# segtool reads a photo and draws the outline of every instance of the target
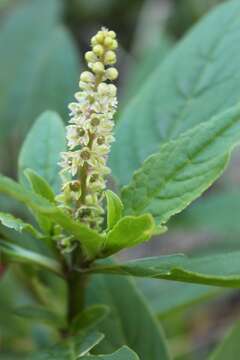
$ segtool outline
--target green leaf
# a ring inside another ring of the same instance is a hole
[[[100,333],[96,332],[86,334],[84,333],[77,336],[61,342],[60,344],[53,347],[53,348],[31,356],[28,360],[77,360],[85,355],[93,348],[102,340],[104,336]]]
[[[213,298],[230,292],[236,290],[228,290],[221,288],[211,286],[199,285],[176,282],[170,282],[165,280],[142,278],[138,278],[136,281],[137,286],[145,296],[149,305],[154,313],[161,317],[165,317],[177,311],[188,308],[193,305],[201,303]]]
[[[145,241],[148,241],[154,233],[155,229],[155,224],[151,215],[146,214],[139,216],[127,216],[122,218],[107,234],[105,243],[102,251],[104,256],[108,255],[107,256],[119,251],[122,249],[135,246]]]
[[[46,199],[36,194],[29,191],[22,186],[11,179],[0,175],[0,192],[1,192],[21,202],[38,214],[42,215],[47,216],[54,222],[62,226],[63,229],[67,232],[72,235],[81,242],[82,247],[85,254],[89,259],[95,256],[99,253],[102,246],[105,238],[99,234],[82,223],[74,221],[71,216],[66,213],[62,210],[59,207],[55,206]]]
[[[190,258],[182,254],[156,257],[141,259],[115,265],[99,265],[88,270],[88,272],[95,273],[103,273],[127,275],[160,279],[172,280],[191,283],[211,285],[235,288],[240,288],[240,254],[239,250],[234,252],[225,254],[219,254],[208,256],[196,257]]]
[[[77,316],[73,321],[72,325],[71,326],[72,331],[75,333],[79,331],[88,329],[96,327],[109,313],[109,309],[107,306],[103,305],[95,305],[88,307],[80,313]]]
[[[24,172],[24,174],[27,178],[30,184],[33,191],[38,194],[44,197],[49,200],[49,201],[54,203],[55,201],[55,195],[52,189],[48,183],[44,178],[40,176],[34,171],[30,169],[26,169]]]
[[[239,354],[240,350],[240,324],[238,321],[237,323],[227,336],[210,357],[209,360],[236,360],[237,354]]]
[[[64,319],[61,319],[59,315],[53,312],[48,309],[47,308],[27,305],[28,306],[23,306],[13,309],[14,314],[25,319],[26,319],[38,322],[45,323],[49,324],[56,328],[57,327],[63,327],[64,325]]]
[[[94,351],[94,354],[112,353],[122,346],[127,345],[137,353],[141,360],[159,359],[164,360],[169,360],[170,358],[165,341],[165,337],[157,320],[153,317],[145,300],[141,293],[140,293],[131,279],[122,277],[98,275],[91,278],[86,294],[86,301],[87,305],[102,304],[108,305],[110,309],[110,315],[100,323],[98,327],[99,331],[104,333],[107,337],[98,346]],[[122,295],[127,293],[127,297]]]
[[[60,159],[60,153],[65,151],[65,129],[61,118],[54,112],[47,111],[40,116],[38,118],[28,134],[21,149],[19,160],[19,178],[22,184],[26,184],[26,179],[24,175],[25,169],[30,168],[45,179],[56,192],[60,191],[61,180],[59,174],[60,169],[58,164]],[[47,193],[49,196],[49,189]]]
[[[180,212],[205,191],[222,173],[225,168],[229,158],[229,154],[232,150],[240,141],[240,105],[238,105],[207,122],[203,123],[182,135],[177,140],[168,142],[161,146],[159,153],[150,156],[144,163],[142,167],[135,173],[131,182],[128,186],[123,189],[122,198],[126,214],[131,214],[138,215],[144,213],[152,213],[158,225],[164,223],[173,215]]]
[[[114,174],[121,184],[127,184],[134,170],[138,169],[147,156],[158,151],[160,144],[172,139],[177,138],[180,134],[202,122],[206,122],[214,115],[222,112],[239,102],[240,95],[239,78],[240,48],[232,44],[240,43],[240,24],[238,20],[240,15],[239,1],[228,1],[215,9],[202,19],[171,52],[154,72],[146,84],[132,100],[126,108],[119,121],[116,131],[116,140],[112,149],[110,163]]]
[[[115,193],[110,190],[108,190],[104,193],[106,194],[107,204],[107,221],[108,231],[112,229],[115,224],[121,219],[123,210],[123,205],[120,198]]]
[[[0,251],[12,260],[18,262],[26,264],[35,265],[43,268],[49,271],[51,271],[61,276],[62,274],[62,270],[60,264],[56,261],[55,260],[35,252],[25,249],[21,247],[2,240],[0,240]]]
[[[0,42],[0,51],[1,55],[0,64],[1,71],[0,78],[0,92],[1,134],[2,138],[13,131],[19,135],[25,132],[34,119],[45,110],[51,109],[59,112],[63,118],[67,118],[67,105],[70,101],[75,89],[79,71],[78,53],[70,35],[66,29],[61,23],[62,11],[63,7],[61,1],[35,0],[26,2],[15,7],[5,18],[1,27]]]
[[[24,222],[20,219],[19,218],[15,218],[13,215],[6,213],[0,212],[0,223],[1,223],[5,226],[18,232],[22,232],[25,231],[37,238],[42,238],[42,234],[35,229],[32,225]]]
[[[99,355],[97,356],[93,355],[85,356],[80,359],[84,360],[98,360],[96,359],[105,360],[139,360],[139,358],[136,353],[135,353],[127,347],[125,346],[123,346],[123,347],[112,354],[108,355]]]
[[[183,213],[176,223],[177,226],[184,226],[185,229],[192,231],[202,231],[223,236],[223,234],[226,247],[229,243],[229,237],[234,235],[238,237],[240,233],[239,213],[240,213],[240,190],[232,188],[224,191],[217,191],[199,200]],[[226,242],[226,235],[228,239]],[[240,242],[237,240],[236,244]]]

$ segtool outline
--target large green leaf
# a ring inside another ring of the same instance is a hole
[[[177,282],[170,282],[165,280],[142,278],[136,279],[136,283],[139,288],[142,292],[146,298],[149,305],[154,313],[161,317],[164,317],[170,315],[174,312],[187,308],[196,304],[202,303],[214,297],[231,292],[236,290],[228,290],[221,288],[210,286],[194,284],[190,284]]]
[[[85,334],[84,333],[66,340],[55,346],[51,349],[30,356],[28,360],[77,360],[81,358],[86,354],[93,348],[102,340],[104,336],[101,333],[95,332],[91,333]]]
[[[61,182],[59,174],[60,169],[58,164],[60,159],[60,152],[65,151],[65,129],[61,118],[54,112],[47,111],[40,116],[36,121],[25,140],[20,153],[19,162],[19,175],[20,181],[25,185],[27,181],[23,171],[29,168],[34,170],[41,176],[53,187],[57,193],[60,189],[60,184]]]
[[[154,233],[155,229],[155,224],[151,215],[146,214],[139,216],[128,216],[124,217],[108,232],[106,236],[106,240],[104,244],[103,253],[105,255],[110,255],[121,250],[122,249],[135,246],[145,241],[147,242]]]
[[[141,259],[115,265],[102,265],[96,266],[88,270],[88,272],[97,273],[103,273],[129,275],[141,277],[145,277],[159,279],[173,280],[177,281],[210,285],[236,288],[240,288],[240,251],[230,253],[190,258],[182,254],[156,257]]]
[[[238,322],[231,331],[225,338],[221,344],[218,347],[214,353],[210,356],[209,360],[235,360],[238,358],[240,350],[240,323]]]
[[[151,156],[145,161],[143,165],[134,175],[130,184],[123,189],[122,198],[124,205],[127,214],[134,214],[151,213],[159,224],[165,223],[171,216],[181,211],[206,190],[222,173],[225,168],[229,158],[229,154],[232,150],[234,146],[240,142],[240,105],[238,105],[215,117],[210,121],[201,124],[183,134],[176,140],[168,142],[162,145],[158,153]]]
[[[175,223],[176,226],[184,227],[184,229],[209,232],[213,234],[224,235],[225,245],[227,246],[229,242],[229,236],[238,235],[240,234],[240,225],[239,221],[240,205],[240,190],[232,188],[224,191],[217,191],[214,193],[202,198],[195,204],[186,210]]]
[[[21,185],[17,183],[11,179],[0,175],[0,192],[1,192],[21,202],[38,214],[48,216],[52,221],[61,225],[64,230],[75,237],[76,239],[80,241],[86,256],[90,258],[95,256],[100,250],[103,244],[104,240],[104,236],[99,235],[96,231],[92,230],[82,223],[74,221],[71,216],[66,213],[61,209],[59,207],[55,206],[46,199],[37,194],[31,192],[26,189]]]
[[[32,0],[21,4],[11,11],[2,24],[0,36],[0,51],[1,55],[0,64],[1,71],[0,76],[0,102],[1,124],[1,137],[5,137],[11,130],[17,134],[25,132],[31,122],[43,111],[47,109],[56,110],[65,118],[67,117],[67,105],[71,98],[75,88],[78,75],[78,55],[70,35],[64,26],[60,24],[62,8],[61,1],[55,0]]]
[[[99,304],[104,304],[110,307],[110,314],[99,326],[99,331],[103,332],[106,336],[105,338],[97,348],[97,354],[112,353],[122,346],[127,345],[137,353],[141,360],[158,359],[165,360],[169,360],[170,358],[166,345],[163,333],[158,323],[153,317],[146,303],[144,298],[130,279],[122,277],[98,275],[93,277],[87,289],[87,301],[88,305]]]
[[[124,346],[123,347],[112,354],[108,355],[100,355],[96,356],[92,355],[80,358],[83,360],[98,360],[96,359],[103,360],[139,360],[139,357],[131,350],[128,347]]]
[[[180,134],[202,122],[208,121],[212,116],[225,110],[234,105],[240,99],[240,89],[239,85],[240,77],[239,71],[240,53],[240,48],[234,45],[240,42],[240,27],[239,18],[240,14],[239,1],[235,0],[222,5],[205,17],[173,50],[151,76],[146,84],[127,106],[120,119],[116,133],[116,142],[113,146],[111,161],[111,166],[116,177],[122,185],[128,182],[133,171],[137,169],[147,156],[157,151],[160,144],[170,139],[174,139]]]

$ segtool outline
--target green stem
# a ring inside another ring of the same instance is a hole
[[[88,278],[88,276],[75,271],[71,271],[68,278],[68,324],[70,325],[75,317],[82,311],[84,310],[85,304],[85,295]]]

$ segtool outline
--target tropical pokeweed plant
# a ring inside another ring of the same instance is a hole
[[[240,82],[232,65],[221,59],[229,52],[234,56],[226,47],[233,44],[232,38],[238,19],[239,4],[235,0],[212,12],[176,47],[127,106],[114,131],[114,116],[117,109],[117,87],[112,83],[119,77],[115,66],[118,43],[115,32],[102,28],[91,40],[91,51],[86,52],[85,57],[89,70],[81,73],[79,85],[80,89],[75,95],[75,101],[69,105],[70,119],[65,131],[62,121],[56,113],[49,111],[39,117],[23,144],[19,160],[19,183],[4,176],[0,176],[0,192],[25,205],[29,211],[28,223],[7,213],[0,212],[0,221],[5,228],[0,241],[2,269],[10,263],[19,263],[16,274],[34,298],[34,304],[16,309],[17,315],[49,323],[57,335],[58,343],[49,348],[31,355],[28,359],[47,359],[166,360],[171,359],[162,331],[150,312],[147,304],[129,276],[235,288],[240,286],[239,252],[191,258],[181,254],[133,260],[119,263],[111,257],[121,250],[138,245],[166,232],[168,219],[180,212],[212,185],[225,169],[233,148],[240,142],[240,115],[239,92],[230,93],[231,89],[240,88]],[[228,352],[239,328],[239,324],[227,340],[227,344],[216,351],[211,359],[229,358]],[[9,229],[21,233],[21,245],[8,233]],[[116,141],[108,164],[112,141]],[[201,60],[195,64],[195,51]],[[59,281],[64,284],[64,290],[59,290]],[[208,33],[210,28],[214,35]]]

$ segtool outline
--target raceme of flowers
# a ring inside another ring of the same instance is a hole
[[[104,211],[102,205],[106,183],[106,176],[110,173],[110,169],[106,165],[107,159],[110,149],[111,143],[114,141],[113,130],[114,125],[113,118],[117,105],[117,100],[116,96],[117,90],[116,86],[110,83],[118,77],[118,70],[113,66],[116,62],[116,56],[115,51],[118,45],[115,32],[102,28],[91,40],[92,51],[86,52],[85,56],[89,69],[81,74],[79,83],[80,91],[75,94],[76,102],[69,104],[70,114],[70,120],[67,129],[67,151],[62,153],[60,165],[62,169],[60,173],[63,181],[62,192],[58,198],[60,205],[76,219],[97,230],[101,229]]]

